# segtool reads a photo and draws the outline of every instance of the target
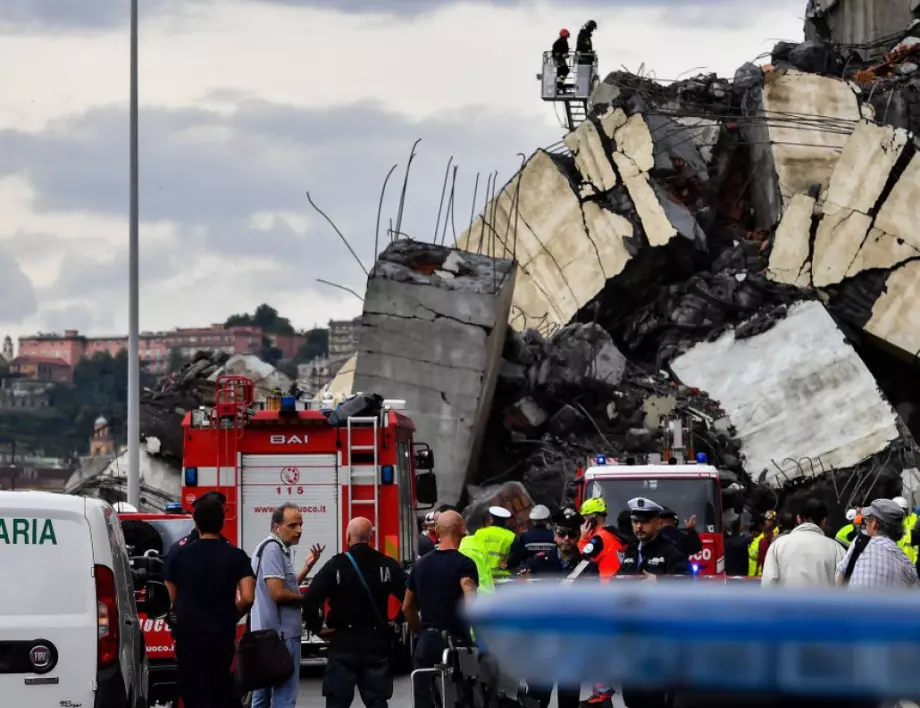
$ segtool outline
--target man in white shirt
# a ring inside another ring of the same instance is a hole
[[[818,499],[810,498],[805,503],[797,518],[798,525],[789,533],[778,538],[770,545],[765,558],[762,580],[762,586],[811,587],[834,587],[838,564],[844,559],[846,551],[840,544],[825,535],[828,513],[827,506]]]

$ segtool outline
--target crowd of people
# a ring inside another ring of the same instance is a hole
[[[253,707],[293,708],[297,699],[303,625],[329,643],[323,689],[327,708],[350,708],[357,692],[367,708],[386,708],[393,694],[392,654],[394,634],[387,619],[389,598],[398,598],[408,627],[417,638],[414,656],[416,669],[433,669],[448,647],[474,647],[475,637],[462,612],[463,600],[511,579],[605,582],[618,575],[644,580],[693,575],[690,558],[703,547],[692,516],[681,526],[678,514],[648,498],[633,498],[611,526],[605,499],[587,499],[580,508],[566,507],[553,514],[541,504],[530,510],[530,527],[519,535],[510,529],[512,513],[500,506],[490,507],[486,523],[471,535],[456,508],[444,506],[426,516],[418,544],[418,558],[408,573],[398,562],[371,547],[374,528],[368,518],[353,518],[346,528],[346,550],[329,559],[302,594],[300,587],[325,550],[314,544],[301,568],[293,567],[292,551],[304,534],[302,515],[294,504],[280,505],[272,514],[271,527],[251,558],[222,537],[225,499],[215,491],[198,498],[194,507],[195,531],[172,547],[165,560],[165,578],[173,606],[169,622],[175,637],[180,695],[186,708],[223,708],[236,700],[233,672],[238,623],[246,617],[248,632],[268,632],[281,641],[292,662],[289,674],[253,692]],[[765,513],[757,530],[748,536],[735,524],[726,540],[726,567],[746,563],[743,574],[760,577],[763,586],[883,588],[915,587],[918,583],[917,562],[920,528],[905,499],[878,499],[847,514],[849,523],[833,538],[827,534],[828,508],[817,499],[809,499],[793,514]],[[559,708],[611,707],[614,687],[598,684],[583,702],[577,687],[529,686],[529,695],[540,708],[546,708],[556,688]],[[628,708],[655,708],[668,704],[664,692],[622,688]],[[439,704],[436,681],[425,679],[415,694],[418,707],[429,708]]]

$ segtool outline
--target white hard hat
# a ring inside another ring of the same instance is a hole
[[[506,519],[510,519],[512,515],[510,511],[500,506],[491,506],[489,509],[489,514],[497,518]]]
[[[893,502],[906,511],[909,507],[907,500],[903,497],[899,496],[892,499]]]
[[[533,507],[530,513],[530,519],[534,521],[542,521],[550,519],[550,510],[544,505],[540,504]]]
[[[856,518],[857,514],[857,510],[855,509],[851,509],[846,512],[846,518],[848,522],[852,522]]]

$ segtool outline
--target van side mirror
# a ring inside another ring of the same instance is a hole
[[[427,443],[414,443],[414,458],[416,471],[423,470],[434,470],[434,456],[433,451]]]
[[[432,508],[438,500],[437,482],[436,476],[433,472],[429,471],[416,475],[416,498],[418,508]]]
[[[157,581],[147,581],[141,589],[136,594],[136,603],[138,613],[142,613],[149,619],[159,619],[166,616],[170,608],[170,600],[168,591],[164,583]]]

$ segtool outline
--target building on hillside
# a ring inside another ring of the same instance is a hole
[[[48,383],[12,377],[2,377],[0,381],[0,413],[12,413],[35,412],[49,409],[50,403],[48,391],[50,387]]]
[[[38,356],[21,356],[15,358],[10,364],[10,372],[26,379],[43,382],[71,382],[73,373],[73,366],[61,359]]]
[[[312,397],[331,381],[336,372],[332,367],[329,357],[319,357],[311,361],[297,366],[297,382],[301,388],[306,390]]]
[[[357,317],[350,320],[330,320],[328,324],[329,334],[328,358],[334,374],[348,359],[356,353],[361,325],[361,318]]]
[[[293,358],[306,341],[305,334],[283,335],[263,334],[261,328],[254,326],[241,326],[225,327],[219,323],[208,327],[192,328],[180,328],[165,332],[142,332],[139,341],[140,357],[148,372],[155,374],[166,373],[171,350],[176,350],[185,358],[190,358],[199,350],[219,350],[231,354],[259,353],[264,335],[284,353],[284,358]],[[25,377],[42,380],[71,380],[73,367],[83,358],[89,358],[99,353],[115,355],[128,347],[127,336],[89,337],[80,334],[78,330],[65,330],[63,334],[45,333],[19,338],[19,358],[24,368],[20,373]],[[62,372],[65,367],[70,370],[65,377]],[[39,362],[45,366],[39,372]]]
[[[62,492],[67,481],[75,469],[73,461],[56,458],[47,458],[36,454],[20,452],[14,444],[0,447],[0,490],[8,491],[23,490],[33,490]]]
[[[109,457],[114,456],[116,449],[115,439],[112,433],[110,424],[105,417],[101,416],[94,422],[94,430],[90,439],[90,456],[95,458],[101,456]]]

